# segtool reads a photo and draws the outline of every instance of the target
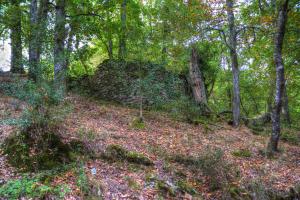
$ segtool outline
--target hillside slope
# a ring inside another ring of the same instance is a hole
[[[242,127],[235,129],[221,122],[215,125],[194,125],[173,120],[163,113],[145,112],[145,127],[137,127],[132,123],[138,111],[130,108],[104,103],[76,95],[71,95],[66,99],[71,108],[71,112],[61,126],[61,135],[67,142],[71,139],[81,140],[98,155],[106,151],[107,147],[118,145],[124,149],[142,154],[154,162],[153,166],[136,165],[126,161],[113,162],[97,157],[83,161],[83,167],[94,196],[101,196],[105,199],[158,199],[162,197],[169,199],[220,199],[226,193],[239,196],[243,199],[244,191],[235,191],[255,182],[268,189],[279,192],[287,191],[292,187],[300,184],[300,147],[286,143],[280,143],[282,152],[271,159],[265,157],[262,152],[266,145],[268,137],[254,135],[249,129]],[[19,116],[21,111],[26,106],[9,97],[0,96],[0,119],[4,119]],[[54,182],[64,183],[72,185],[71,190],[65,199],[87,199],[83,196],[81,188],[76,187],[72,170],[55,177]],[[5,155],[0,155],[0,179],[5,182],[19,178],[23,175],[8,165]],[[1,124],[0,129],[1,141],[13,132],[14,127]],[[203,163],[207,162],[205,169],[202,164],[198,165],[192,160],[200,157],[204,158]],[[217,182],[217,186],[226,185],[226,187],[211,187],[213,181]],[[227,175],[226,166],[230,166],[229,179]],[[222,157],[214,153],[216,151],[223,152]],[[218,170],[210,171],[214,168]]]

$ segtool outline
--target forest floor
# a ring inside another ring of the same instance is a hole
[[[140,153],[152,160],[155,165],[151,166],[138,165],[126,162],[111,162],[98,158],[82,160],[84,173],[87,178],[94,196],[100,196],[104,199],[164,199],[203,199],[220,199],[224,194],[224,188],[212,190],[210,186],[213,181],[211,175],[222,176],[215,181],[220,185],[226,182],[232,189],[233,185],[238,188],[251,183],[258,183],[277,191],[286,191],[300,183],[300,146],[280,142],[281,152],[272,159],[268,158],[262,153],[266,146],[269,137],[253,134],[249,129],[243,126],[236,129],[222,122],[216,124],[210,123],[202,125],[194,125],[172,119],[166,113],[154,112],[145,112],[145,127],[135,128],[132,124],[133,119],[137,116],[138,110],[122,106],[105,103],[88,98],[72,94],[67,99],[72,108],[70,113],[61,126],[61,134],[66,141],[73,139],[81,140],[96,152],[103,152],[108,146],[117,144],[128,150]],[[224,174],[228,173],[225,165],[230,165],[230,170],[234,168],[236,174],[229,179],[222,177],[223,172],[217,171],[210,172],[208,168],[222,170],[219,166],[213,166],[214,162],[210,162],[211,166],[206,167],[207,172],[188,167],[184,161],[169,158],[195,158],[210,149],[221,149],[224,154],[221,162],[215,161],[215,165],[224,165]],[[69,185],[70,190],[64,199],[84,199],[81,188],[76,183],[75,171],[71,169],[55,177],[52,184],[63,183]],[[16,106],[15,99],[8,97],[0,96],[0,119],[20,116],[23,106]],[[8,164],[6,155],[0,155],[0,181],[5,182],[16,179],[20,179],[23,175]],[[0,125],[0,142],[14,131],[16,127],[5,125]],[[181,188],[181,192],[174,192],[172,188]]]

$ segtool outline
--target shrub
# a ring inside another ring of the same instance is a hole
[[[202,112],[201,108],[189,98],[186,96],[181,96],[181,97],[167,104],[163,107],[164,110],[169,111],[174,118],[184,120],[191,123],[197,123],[197,118],[198,120],[202,113]]]
[[[62,185],[52,186],[45,184],[44,184],[37,178],[24,177],[24,178],[17,180],[12,180],[8,182],[0,188],[0,196],[11,200],[15,200],[19,199],[23,197],[26,197],[38,199],[44,199],[49,195],[55,195],[56,199],[63,199],[63,197],[71,191],[67,185]]]
[[[70,154],[71,150],[73,150],[70,145],[63,143],[59,134],[59,125],[64,119],[70,108],[67,104],[63,102],[63,97],[56,90],[52,83],[44,81],[37,84],[30,81],[12,82],[5,90],[6,93],[27,103],[27,106],[20,119],[10,119],[5,121],[4,123],[13,123],[19,126],[19,131],[7,138],[2,146],[4,153],[8,155],[9,162],[14,166],[26,171],[35,171],[41,169],[49,169],[55,166],[71,161]]]
[[[281,135],[281,139],[284,141],[288,142],[295,145],[299,145],[300,143],[300,135],[298,132],[290,131],[286,131],[288,130],[284,131],[283,131]]]
[[[173,161],[190,167],[196,171],[199,170],[205,175],[210,178],[210,186],[211,190],[221,189],[227,185],[229,181],[233,178],[233,166],[224,159],[223,152],[221,149],[213,149],[207,148],[207,150],[199,156],[197,157],[188,157],[181,155],[176,155],[170,158],[172,162]]]

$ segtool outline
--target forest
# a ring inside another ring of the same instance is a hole
[[[300,200],[300,0],[0,0],[0,200],[54,200],[58,199],[73,200],[94,200],[98,199],[113,200],[130,199],[151,200],[172,199],[195,200]]]

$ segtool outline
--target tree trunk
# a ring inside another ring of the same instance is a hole
[[[195,102],[199,105],[204,107],[204,109],[207,105],[207,98],[206,93],[205,86],[201,72],[199,66],[199,56],[197,51],[195,47],[192,47],[191,54],[191,56],[189,68],[190,84],[192,89]]]
[[[237,48],[237,35],[235,25],[235,19],[233,9],[233,0],[226,0],[227,11],[229,28],[229,43],[230,51],[231,65],[233,76],[233,101],[232,105],[233,119],[233,124],[235,127],[239,126],[240,120],[240,98],[239,77],[239,73],[238,60],[236,48]]]
[[[112,60],[113,58],[113,47],[112,32],[111,27],[110,23],[111,25],[111,19],[110,12],[109,9],[106,13],[107,17],[106,15],[108,24],[109,27],[107,33],[108,31],[107,35],[108,33],[107,39],[108,37],[107,46],[107,50],[109,59]]]
[[[38,8],[37,4],[38,4],[37,0],[31,0],[30,11],[30,30],[29,51],[29,76],[32,80],[37,81],[39,81],[42,75],[42,73],[40,63],[40,57],[42,49],[43,39],[43,34],[45,34],[45,32],[47,24],[47,17],[49,8],[48,3],[49,5],[49,0],[41,0]]]
[[[162,41],[163,39],[162,44],[162,56],[161,54],[162,63],[165,64],[167,59],[167,39],[169,32],[169,26],[166,20],[165,22],[164,20],[163,24],[163,28],[162,32],[163,30]],[[168,8],[166,11],[169,12]]]
[[[113,42],[111,37],[109,37],[108,40],[108,55],[110,60],[114,59],[113,52]]]
[[[22,35],[21,24],[21,18],[22,12],[20,6],[20,0],[12,0],[11,2],[14,12],[11,19],[10,26],[11,34],[10,32],[11,46],[11,72],[14,73],[24,73],[24,71],[22,61],[22,40],[21,33]]]
[[[37,0],[31,0],[30,9],[30,29],[29,48],[29,78],[34,79],[32,80],[36,81],[37,71],[39,59],[38,51],[37,34],[37,27],[38,15],[38,11]]]
[[[74,32],[74,28],[72,23],[68,24],[70,25],[68,32],[68,36],[66,48],[66,61],[65,66],[66,64],[66,68],[67,70],[70,64],[70,60],[72,51],[73,51],[74,35],[75,35]]]
[[[268,146],[268,154],[272,154],[276,151],[278,151],[278,144],[280,136],[280,115],[282,104],[282,99],[284,88],[284,65],[282,55],[283,40],[284,40],[286,21],[287,21],[288,5],[288,0],[285,0],[282,6],[280,7],[278,15],[277,24],[277,31],[275,37],[274,44],[275,42],[274,53],[274,58],[276,69],[276,86],[275,101],[273,109],[272,118],[272,132]]]
[[[66,88],[65,75],[66,77],[66,65],[65,44],[66,35],[65,24],[66,17],[65,8],[65,0],[56,0],[56,5],[55,9],[56,11],[55,26],[54,47],[54,76],[56,89],[59,94],[63,97],[64,97]]]
[[[121,6],[121,26],[119,42],[119,59],[125,59],[126,57],[126,34],[127,30],[126,30],[127,12],[127,0],[123,0]]]

